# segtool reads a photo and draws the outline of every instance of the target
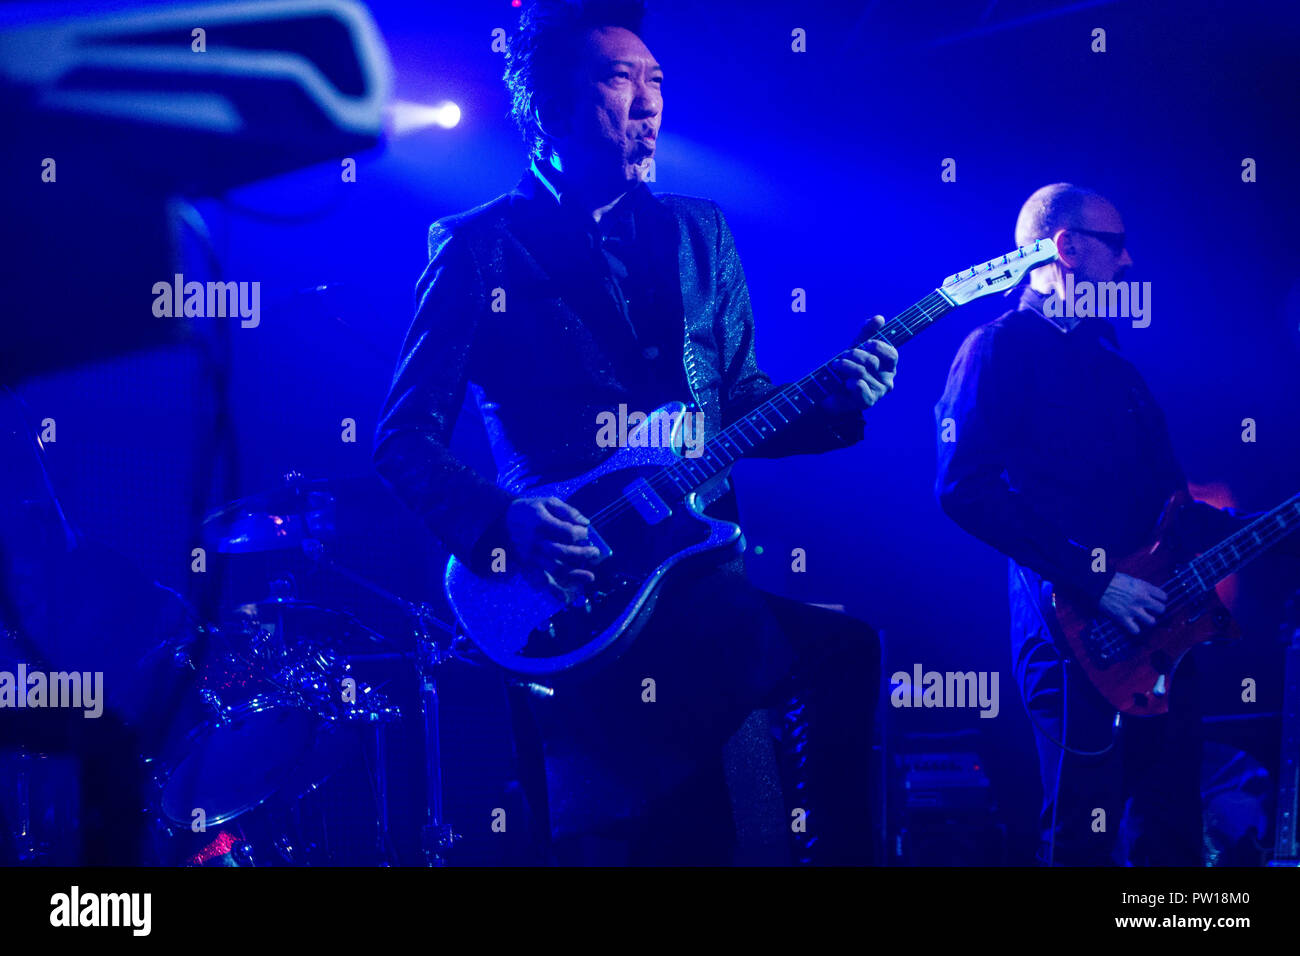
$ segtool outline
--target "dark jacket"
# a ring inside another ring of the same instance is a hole
[[[516,189],[480,207],[434,222],[429,233],[430,261],[417,286],[418,307],[377,429],[375,466],[399,498],[422,517],[445,547],[463,560],[474,561],[476,543],[503,515],[510,501],[535,486],[571,477],[597,465],[612,450],[596,447],[597,415],[629,400],[615,360],[632,334],[590,257],[575,254],[574,221],[529,170]],[[709,200],[651,193],[643,183],[619,202],[632,202],[638,231],[663,281],[665,315],[680,328],[681,351],[662,360],[680,361],[689,395],[678,396],[703,411],[706,438],[757,404],[775,387],[755,362],[753,317],[744,274],[731,233],[717,204]],[[835,416],[818,410],[770,440],[760,451],[766,457],[822,452],[861,440],[862,415]],[[456,460],[447,446],[467,389],[471,390],[486,425],[499,475],[495,483]]]
[[[1013,635],[1021,637],[1042,629],[1036,608],[1043,579],[1095,606],[1114,575],[1118,561],[1150,541],[1167,498],[1188,486],[1171,444],[1163,414],[1137,369],[1119,353],[1115,329],[1107,319],[1085,318],[1069,331],[1041,312],[1042,295],[1025,288],[1020,307],[971,332],[954,359],[944,393],[934,409],[939,436],[936,493],[943,510],[962,528],[1009,556]],[[1239,527],[1234,517],[1198,501],[1185,515],[1189,550],[1197,551]],[[1093,553],[1098,547],[1105,551],[1104,571]]]

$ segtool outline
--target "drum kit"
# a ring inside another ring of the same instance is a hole
[[[151,779],[154,855],[161,864],[270,866],[357,863],[331,852],[322,833],[328,814],[310,801],[331,778],[365,765],[376,825],[375,859],[361,861],[385,866],[396,861],[389,832],[386,733],[407,716],[353,669],[360,663],[387,659],[415,671],[426,766],[422,856],[428,865],[443,865],[457,836],[444,818],[437,675],[442,665],[453,660],[479,665],[467,643],[423,604],[403,599],[335,561],[330,552],[337,498],[333,482],[305,480],[294,472],[276,489],[236,500],[205,517],[202,540],[208,550],[227,555],[298,551],[327,574],[351,581],[399,611],[407,626],[397,635],[380,633],[347,611],[298,599],[292,577],[277,577],[259,600],[228,609],[216,623],[194,622],[183,635],[162,640],[134,666],[124,708],[129,723],[146,731],[142,742]]]
[[[384,528],[386,538],[403,536],[407,515],[386,514],[377,477],[310,480],[291,472],[270,490],[236,499],[204,516],[201,537],[204,552],[229,572],[224,600],[209,601],[203,614],[181,594],[144,574],[112,547],[77,532],[52,486],[29,411],[11,389],[2,389],[14,402],[0,405],[0,440],[8,460],[29,465],[7,469],[0,484],[0,554],[25,572],[19,585],[32,600],[0,603],[0,670],[20,659],[53,670],[103,672],[107,723],[121,726],[122,753],[90,760],[101,739],[41,730],[26,737],[0,734],[0,862],[76,865],[83,858],[92,816],[97,828],[118,829],[110,814],[137,805],[135,781],[143,779],[150,824],[147,845],[135,848],[138,826],[123,820],[125,864],[258,866],[444,864],[459,837],[445,818],[438,677],[448,663],[483,667],[488,661],[425,604],[396,595],[336,560],[335,551],[351,555]],[[93,786],[124,795],[112,810],[88,808],[87,763],[95,764]],[[118,756],[142,765],[117,771]],[[402,771],[390,791],[389,766]]]

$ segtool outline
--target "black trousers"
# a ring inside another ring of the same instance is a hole
[[[1071,661],[1067,665],[1051,643],[1035,632],[1021,643],[1014,667],[1035,734],[1044,796],[1040,813],[1039,862],[1061,865],[1201,866],[1203,838],[1200,781],[1202,733],[1192,654],[1184,658],[1172,680],[1169,713],[1159,717],[1124,717],[1117,732],[1114,726],[1115,712]]]
[[[754,709],[768,706],[789,717],[780,724],[782,819],[769,822],[789,833],[797,813],[807,831],[793,837],[815,863],[864,864],[872,862],[871,767],[872,723],[878,696],[880,645],[874,630],[851,617],[763,592],[737,572],[721,570],[669,579],[649,624],[622,659],[583,686],[543,700],[515,692],[516,729],[522,774],[538,828],[548,835],[551,858],[561,864],[649,865],[664,864],[719,865],[733,862],[734,826],[722,759],[724,744]]]

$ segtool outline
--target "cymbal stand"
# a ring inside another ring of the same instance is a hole
[[[444,817],[444,793],[441,763],[441,743],[437,673],[439,666],[451,659],[463,659],[455,648],[456,631],[451,626],[437,618],[427,604],[410,602],[340,565],[327,556],[320,540],[312,539],[303,542],[304,552],[323,566],[404,610],[412,622],[415,641],[414,660],[418,677],[425,756],[426,804],[425,823],[422,829],[422,847],[427,866],[446,866],[446,854],[461,837]],[[386,826],[387,811],[381,811],[381,826]]]

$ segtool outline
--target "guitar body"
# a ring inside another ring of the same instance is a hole
[[[621,653],[643,628],[666,577],[683,564],[721,561],[745,550],[740,526],[705,516],[702,509],[725,489],[729,467],[843,387],[830,361],[802,378],[778,389],[702,443],[683,456],[684,405],[673,402],[654,411],[627,438],[626,445],[594,470],[568,481],[529,490],[530,496],[555,497],[568,502],[590,520],[589,540],[602,554],[592,570],[597,580],[583,588],[561,589],[509,566],[480,576],[453,557],[446,566],[445,592],[464,633],[491,661],[520,676],[554,683],[571,671],[591,669]],[[1058,257],[1051,239],[1040,239],[958,273],[857,345],[879,340],[897,348],[959,305],[1014,286],[1031,270]]]
[[[694,492],[682,496],[659,493],[648,482],[666,466],[679,461],[684,405],[675,402],[656,410],[629,435],[628,444],[591,472],[567,481],[530,490],[529,496],[555,496],[569,503],[592,520],[604,557],[593,570],[597,580],[580,592],[564,593],[510,569],[480,577],[453,556],[445,573],[445,592],[467,636],[495,663],[518,675],[547,680],[615,659],[643,628],[666,576],[681,564],[718,562],[744,551],[740,526],[703,515],[704,496]],[[666,436],[672,440],[652,448],[651,436]]]
[[[1166,713],[1173,673],[1182,657],[1194,645],[1212,640],[1240,637],[1240,631],[1212,588],[1197,600],[1174,607],[1159,619],[1156,626],[1135,637],[1107,615],[1089,615],[1067,596],[1057,591],[1050,594],[1046,617],[1060,646],[1067,650],[1099,692],[1119,711],[1133,716],[1154,716]],[[1190,555],[1177,553],[1169,541],[1178,539],[1175,531],[1182,509],[1191,500],[1185,491],[1173,495],[1163,514],[1153,544],[1119,562],[1117,571],[1163,586]]]

